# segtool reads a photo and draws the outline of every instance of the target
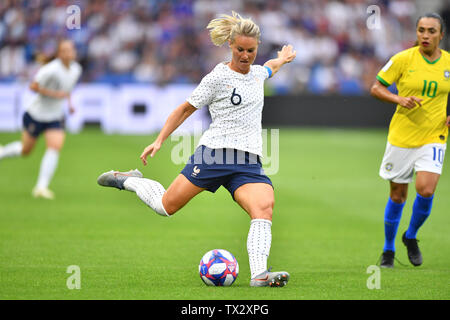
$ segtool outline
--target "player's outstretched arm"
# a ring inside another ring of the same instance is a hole
[[[184,102],[179,106],[170,114],[158,136],[154,142],[145,148],[140,157],[144,165],[147,165],[147,156],[153,157],[156,153],[161,147],[163,142],[194,112],[198,109],[192,106],[189,102]]]
[[[421,106],[422,99],[412,96],[406,97],[402,97],[391,92],[382,83],[375,79],[375,83],[372,86],[370,91],[371,95],[380,100],[397,104],[408,109],[412,109],[417,105]]]
[[[292,45],[284,45],[281,50],[282,51],[278,51],[278,55],[276,59],[272,59],[267,61],[264,65],[265,66],[269,67],[272,71],[272,76],[285,64],[290,62],[294,60],[296,56],[296,51],[294,51]]]

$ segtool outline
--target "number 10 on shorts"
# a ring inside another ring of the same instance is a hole
[[[436,161],[440,163],[441,164],[443,164],[444,154],[444,150],[441,148],[437,147],[433,147],[433,161]]]

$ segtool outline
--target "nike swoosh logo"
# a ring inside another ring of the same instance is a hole
[[[113,173],[114,177],[118,177],[116,176],[119,175],[131,177],[131,175],[129,174],[119,172],[115,172]]]
[[[267,281],[269,277],[268,278],[268,274],[265,278],[259,279],[258,278],[253,280],[257,281]]]

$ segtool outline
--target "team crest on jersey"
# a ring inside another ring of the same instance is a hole
[[[444,77],[447,81],[448,80],[450,79],[450,71],[449,70],[445,70],[444,73]]]

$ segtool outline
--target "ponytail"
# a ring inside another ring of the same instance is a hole
[[[226,42],[230,41],[233,42],[236,36],[240,35],[250,37],[256,38],[259,42],[260,35],[261,35],[259,27],[250,19],[241,17],[238,13],[232,11],[232,16],[227,15],[223,14],[218,18],[211,20],[207,26],[208,31],[209,29],[211,40],[215,46],[222,46]]]

